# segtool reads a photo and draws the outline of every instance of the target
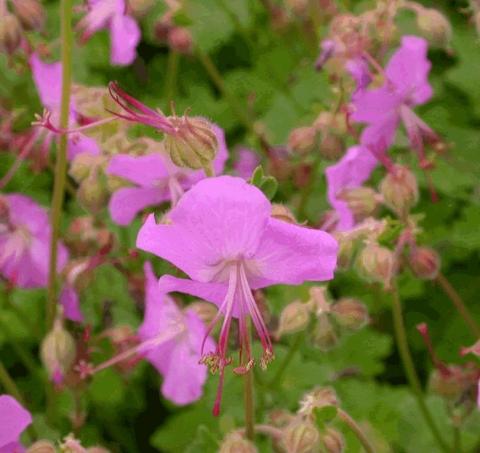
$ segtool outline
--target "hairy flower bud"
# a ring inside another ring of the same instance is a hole
[[[109,193],[106,182],[105,176],[96,168],[88,175],[88,177],[81,182],[77,193],[80,204],[88,211],[95,214],[101,211],[106,205],[108,201]]]
[[[357,330],[363,327],[369,321],[368,311],[365,305],[356,299],[350,298],[342,298],[332,306],[331,312],[340,326],[352,330]]]
[[[337,260],[337,267],[340,269],[348,269],[351,265],[354,254],[355,248],[355,242],[348,234],[336,233],[335,237],[339,245]]]
[[[450,23],[442,13],[435,9],[422,7],[418,9],[417,16],[417,25],[421,33],[432,45],[437,47],[446,48],[449,46],[452,36],[452,28]]]
[[[338,159],[343,155],[345,148],[345,143],[342,137],[338,134],[326,131],[322,136],[320,143],[320,154],[327,160],[334,161]]]
[[[391,280],[393,276],[394,268],[394,256],[392,251],[387,248],[374,243],[369,243],[360,252],[357,259],[357,268],[361,276],[368,281],[383,283],[386,288],[390,287]]]
[[[40,349],[40,354],[42,362],[54,382],[59,383],[62,381],[65,374],[70,368],[75,360],[76,352],[76,347],[75,342],[72,336],[64,327],[61,319],[57,319],[52,330],[46,336],[43,340]]]
[[[26,453],[56,453],[57,451],[55,447],[50,441],[45,440],[41,440],[36,442],[32,445],[26,450]]]
[[[185,167],[193,169],[210,169],[212,161],[215,157],[218,150],[218,141],[210,123],[205,119],[197,117],[192,118],[180,117],[170,117],[169,119],[176,128],[176,133],[166,135],[164,143],[165,149],[169,154],[173,162],[180,167]]]
[[[290,223],[296,224],[297,222],[294,215],[290,209],[284,205],[275,203],[273,204],[272,205],[272,209],[271,216],[276,219],[284,221]]]
[[[314,452],[318,447],[320,435],[314,424],[308,421],[296,420],[286,427],[283,432],[282,442],[286,450],[290,453],[307,453]]]
[[[94,446],[87,449],[87,453],[110,453],[110,450],[106,449],[102,447],[96,446]]]
[[[368,187],[358,187],[356,188],[346,189],[341,192],[338,197],[346,202],[349,208],[352,212],[357,222],[358,222],[372,215],[375,211],[378,205],[378,197],[376,192],[372,189]]]
[[[428,280],[432,280],[436,278],[440,270],[441,263],[440,262],[440,257],[436,251],[428,247],[422,247],[414,247],[407,258],[411,269],[414,275],[421,279]]]
[[[418,201],[418,187],[415,175],[405,166],[396,165],[393,170],[386,175],[380,183],[379,189],[381,194],[382,194],[384,203],[398,215],[403,218],[407,216],[410,210]]]
[[[81,153],[76,156],[73,161],[70,167],[69,174],[77,183],[80,183],[89,176],[93,168],[97,166],[100,162],[99,157],[88,153]]]
[[[306,127],[300,127],[292,130],[288,138],[288,147],[293,151],[301,155],[306,154],[313,150],[317,142],[317,130],[313,127],[310,126]]]
[[[0,50],[3,50],[10,54],[13,54],[20,44],[22,37],[22,31],[20,23],[16,16],[9,13],[5,13],[0,19]]]
[[[337,345],[338,341],[338,337],[334,327],[329,318],[327,314],[323,314],[318,317],[316,326],[313,332],[313,338],[312,338],[314,345],[322,351],[329,351]]]
[[[321,435],[321,442],[325,449],[326,453],[342,453],[345,448],[345,443],[343,435],[338,431],[330,427],[326,427],[328,428]]]
[[[255,453],[258,451],[254,444],[248,440],[243,437],[240,433],[236,432],[232,432],[226,436],[221,445],[218,453]]]
[[[294,301],[286,306],[281,312],[277,334],[278,337],[284,334],[291,334],[305,329],[308,324],[310,317],[309,305],[299,301]]]
[[[192,52],[193,44],[193,39],[191,33],[187,28],[183,27],[178,27],[176,26],[171,28],[168,32],[168,41],[169,47],[173,50],[182,54],[189,54]]]
[[[29,30],[41,30],[43,27],[46,19],[44,8],[38,0],[14,0],[13,5],[17,18],[19,19],[24,29]]]
[[[465,381],[462,375],[460,367],[449,367],[450,374],[437,369],[434,370],[430,376],[429,383],[430,390],[440,396],[448,400],[455,401],[460,397],[465,390]]]
[[[330,406],[338,406],[339,402],[336,393],[334,389],[330,387],[319,387],[305,394],[300,402],[300,409],[298,410],[298,414],[307,417],[312,417],[315,409]]]

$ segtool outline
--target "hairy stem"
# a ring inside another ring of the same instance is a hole
[[[353,432],[360,442],[367,453],[376,453],[374,448],[360,427],[352,417],[346,412],[342,409],[338,408],[337,411],[339,417],[349,428]]]
[[[46,321],[48,331],[52,326],[56,315],[57,301],[57,257],[60,232],[60,224],[65,193],[67,162],[67,148],[68,140],[67,135],[60,135],[56,159],[53,194],[51,209],[51,225],[52,231],[51,235],[48,290],[48,300]],[[60,127],[64,129],[68,128],[69,113],[72,72],[72,49],[73,45],[72,24],[72,0],[62,0],[60,8],[61,26],[61,38],[62,86],[60,121]]]

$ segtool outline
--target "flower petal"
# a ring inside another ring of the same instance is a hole
[[[68,285],[65,285],[62,290],[60,297],[60,304],[62,305],[65,318],[66,318],[74,322],[80,323],[84,323],[84,316],[80,308],[80,302],[78,294],[74,288]]]
[[[80,133],[76,133],[69,136],[68,145],[68,158],[71,162],[76,156],[85,152],[94,155],[99,155],[101,151],[99,146],[95,139],[92,138]]]
[[[31,424],[32,420],[30,413],[19,404],[14,398],[9,395],[0,395],[0,448],[4,447],[12,443],[17,443],[22,432]]]
[[[115,14],[112,18],[110,23],[111,41],[111,64],[122,66],[129,65],[136,59],[136,48],[141,38],[141,34],[139,26],[133,17],[121,14]]]
[[[30,56],[30,67],[31,65],[33,79],[43,106],[53,111],[59,108],[61,96],[62,74],[62,66],[60,62],[50,63],[44,63],[35,52]]]

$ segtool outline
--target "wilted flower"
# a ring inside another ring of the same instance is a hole
[[[19,453],[24,450],[19,441],[21,433],[32,423],[32,418],[29,412],[20,405],[14,398],[9,395],[0,395],[0,452],[7,453]]]
[[[263,347],[261,365],[265,366],[274,357],[269,334],[251,290],[277,284],[298,284],[311,280],[327,280],[332,278],[336,262],[337,242],[325,232],[295,225],[272,218],[270,202],[260,190],[239,178],[223,176],[202,180],[185,194],[169,215],[168,224],[156,224],[154,216],[150,215],[140,231],[137,240],[137,247],[155,254],[173,263],[188,275],[191,279],[176,278],[168,275],[161,278],[159,284],[164,291],[178,291],[194,295],[217,304],[220,311],[209,329],[224,316],[217,348],[202,359],[215,371],[220,370],[220,383],[214,409],[215,414],[219,413],[225,366],[231,363],[227,350],[232,318],[238,318],[241,355],[240,364],[234,371],[241,374],[247,372],[254,363],[247,324],[250,315]]]
[[[18,194],[10,194],[8,195],[0,195],[0,201],[5,207],[7,211],[0,220],[0,273],[13,284],[22,288],[37,288],[46,286],[48,280],[51,230],[47,213],[44,209],[28,197]],[[60,242],[58,249],[57,271],[60,272],[67,262],[68,256],[66,248]]]

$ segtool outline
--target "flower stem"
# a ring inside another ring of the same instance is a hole
[[[440,272],[435,280],[452,302],[459,313],[465,322],[473,336],[480,339],[480,326],[475,320],[469,311],[467,307],[463,301],[461,297],[445,276]]]
[[[61,135],[59,139],[58,152],[57,150],[53,194],[51,210],[51,225],[52,231],[51,235],[48,290],[48,301],[46,321],[48,330],[52,327],[56,313],[57,301],[57,259],[58,245],[60,233],[60,224],[65,193],[66,174],[67,166],[67,146],[68,140],[67,135]],[[72,0],[61,0],[60,14],[61,20],[61,43],[62,79],[61,111],[60,113],[60,127],[64,129],[68,128],[70,97],[72,73],[72,49],[73,45],[72,24]]]
[[[280,365],[276,373],[270,382],[268,387],[278,387],[280,384],[284,373],[301,345],[304,338],[304,332],[299,332],[296,336],[294,342],[290,347],[287,354]]]
[[[170,106],[171,101],[172,102],[175,95],[177,75],[178,71],[179,59],[180,56],[178,52],[171,50],[168,55],[167,64],[167,69],[165,81],[164,92],[164,100],[167,110]]]
[[[337,412],[339,417],[349,428],[353,432],[360,442],[367,453],[376,453],[374,448],[360,427],[352,417],[346,412],[342,409],[338,407]]]
[[[251,368],[244,376],[244,401],[245,417],[246,435],[248,439],[253,440],[255,432],[254,427],[255,423],[253,393],[253,372]]]
[[[401,303],[397,287],[393,284],[393,302],[392,311],[395,334],[397,345],[401,358],[406,376],[417,401],[420,410],[434,437],[441,449],[446,452],[451,451],[443,439],[434,421],[424,400],[421,384],[417,374],[415,368],[408,344],[402,311]]]

